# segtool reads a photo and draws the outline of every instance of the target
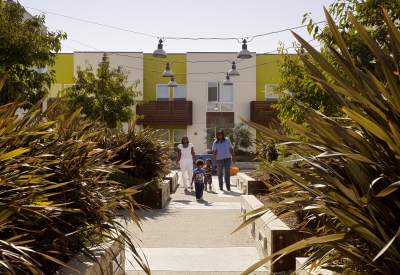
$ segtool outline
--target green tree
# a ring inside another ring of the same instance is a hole
[[[375,1],[377,0],[367,0],[363,1],[353,0],[336,0],[329,6],[329,12],[336,17],[335,20],[338,25],[338,29],[342,36],[344,41],[348,47],[351,55],[355,57],[354,61],[357,67],[364,71],[368,70],[372,72],[381,82],[386,83],[385,77],[377,62],[376,58],[362,40],[356,29],[348,20],[348,14],[352,13],[359,22],[364,25],[370,34],[386,54],[390,54],[388,44],[388,32],[380,13],[381,6],[385,6],[388,11],[389,16],[394,22],[400,15],[400,6],[397,1],[387,0]],[[274,90],[278,92],[289,91],[304,104],[320,112],[324,115],[330,117],[344,116],[343,115],[338,105],[329,94],[323,91],[320,85],[315,84],[313,79],[308,78],[311,73],[300,59],[298,55],[289,54],[282,44],[278,48],[280,56],[280,61],[278,65],[281,73],[279,79],[279,85]],[[304,14],[303,23],[308,20],[308,31],[320,44],[320,51],[322,55],[340,75],[346,77],[346,73],[331,53],[328,47],[339,49],[334,39],[331,31],[327,25],[322,28],[313,21],[310,14]],[[278,109],[280,113],[278,116],[284,125],[288,120],[300,123],[307,124],[302,117],[300,110],[293,102],[291,97],[287,96],[281,96],[278,103],[274,107]],[[307,59],[316,69],[320,69],[320,67],[309,54],[303,52],[303,57]],[[294,48],[299,52],[303,51],[302,47],[298,44],[294,44]],[[327,81],[331,83],[336,83],[331,77],[327,76]],[[397,27],[400,26],[397,20]],[[326,74],[321,70],[322,74]]]
[[[245,150],[252,146],[253,142],[253,135],[250,131],[248,126],[245,123],[241,122],[237,124],[230,122],[225,118],[220,118],[217,120],[213,121],[210,128],[205,130],[206,134],[205,138],[206,142],[210,150],[212,144],[215,139],[215,133],[221,130],[224,132],[225,137],[228,137],[232,144],[235,150],[241,149]]]
[[[26,110],[31,107],[43,97],[47,92],[47,87],[53,83],[55,79],[54,70],[47,73],[38,73],[37,68],[44,68],[48,66],[54,65],[57,53],[61,50],[61,41],[67,38],[66,34],[60,31],[54,32],[48,31],[44,25],[45,19],[44,15],[37,16],[24,20],[25,9],[19,3],[2,1],[0,4],[0,77],[8,73],[8,77],[0,94],[0,104],[5,104],[19,99],[20,102],[26,101],[28,103],[23,106]]]
[[[64,103],[67,110],[71,111],[75,111],[83,107],[82,114],[86,117],[92,120],[96,120],[100,118],[101,122],[106,122],[110,128],[120,127],[122,122],[127,122],[132,120],[134,113],[131,107],[141,102],[134,99],[142,94],[134,90],[139,82],[139,80],[135,81],[132,85],[127,86],[127,82],[129,72],[120,67],[118,69],[110,68],[110,61],[105,53],[102,60],[99,65],[96,74],[93,71],[92,65],[86,60],[86,68],[77,67],[77,77],[74,77],[74,85],[66,90],[66,94],[64,98]]]

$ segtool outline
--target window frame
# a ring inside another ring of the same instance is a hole
[[[232,97],[233,101],[231,102],[225,101],[221,101],[222,88],[223,82],[217,81],[207,81],[207,95],[206,112],[234,112],[234,104],[235,102],[234,97],[234,93],[235,85],[231,85],[227,87],[232,87]],[[217,101],[210,101],[209,98],[209,83],[217,83]],[[222,110],[222,105],[224,105],[225,104],[232,104],[232,110],[228,110],[226,111]],[[213,108],[218,108],[218,110],[209,110],[208,107],[210,105],[214,105],[214,103],[216,107]]]
[[[156,101],[170,101],[170,86],[169,88],[167,84],[156,84]],[[165,85],[168,89],[168,98],[164,98],[167,100],[161,100],[159,99],[163,99],[162,98],[158,96],[159,92],[159,87],[165,87]]]
[[[267,92],[272,89],[271,88],[271,87],[275,87],[279,85],[277,84],[265,84],[265,101],[278,101],[279,97],[279,95],[278,94],[274,94]],[[267,87],[268,85],[268,89]]]
[[[177,87],[173,87],[172,96],[173,94],[173,100],[176,101],[186,101],[187,95],[187,91],[186,84],[179,84],[176,86],[181,87],[183,86],[184,87],[185,97],[183,98],[175,98],[175,88]]]

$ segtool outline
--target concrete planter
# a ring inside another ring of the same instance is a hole
[[[168,180],[163,180],[163,181],[159,183],[159,187],[151,190],[141,196],[138,200],[139,203],[154,209],[163,209],[170,197],[170,181]]]
[[[236,182],[237,187],[243,194],[248,195],[254,195],[259,194],[266,193],[268,192],[268,188],[264,183],[263,181],[257,180],[254,179],[244,173],[237,173]]]
[[[291,229],[286,225],[271,212],[267,212],[249,226],[249,232],[256,244],[257,249],[261,252],[264,257],[267,257],[276,252],[296,242],[305,238],[305,235],[297,230]],[[283,257],[271,266],[272,261],[267,262],[267,272],[276,272],[294,270],[296,266],[296,257],[301,256],[302,255],[302,251],[300,252],[293,252]],[[241,200],[241,210],[243,214],[252,211],[264,205],[253,195],[242,195]]]
[[[83,253],[79,253],[72,259],[66,264],[78,271],[75,271],[65,267],[60,268],[55,274],[72,275],[96,275],[100,274],[109,275],[121,275],[125,274],[125,242],[123,238],[119,236],[118,241],[114,241],[100,245],[91,249],[94,253],[98,259],[98,263],[93,261],[85,256]]]
[[[177,171],[173,171],[168,174],[168,175],[164,177],[164,180],[168,180],[170,183],[170,192],[175,192],[177,187],[178,187],[178,179],[179,181],[178,173]]]

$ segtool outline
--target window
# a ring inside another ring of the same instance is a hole
[[[173,88],[173,100],[176,101],[185,101],[186,99],[186,85],[178,85],[178,86]]]
[[[187,134],[187,133],[186,129],[174,129],[173,132],[173,136],[174,148],[176,151],[176,148],[182,141],[183,136],[186,136]]]
[[[233,91],[234,91],[233,85],[224,85],[220,82],[208,82],[208,89],[207,96],[208,94],[207,102],[208,100],[207,107],[207,111],[212,112],[233,112],[234,103],[234,95]]]
[[[170,141],[170,130],[168,129],[157,129],[156,131],[157,135],[159,135],[161,140],[168,142]]]
[[[274,101],[278,100],[279,95],[278,94],[274,94],[272,93],[273,91],[273,87],[279,86],[276,84],[266,84],[265,87],[265,100],[268,101]]]
[[[157,85],[157,101],[169,101],[170,97],[169,87],[166,85]]]

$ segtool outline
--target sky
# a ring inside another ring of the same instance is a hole
[[[241,42],[243,38],[249,38],[248,51],[260,53],[275,53],[281,41],[286,47],[290,47],[295,40],[290,31],[286,31],[251,38],[256,35],[263,34],[300,27],[304,14],[309,12],[314,22],[325,21],[323,6],[328,7],[335,0],[239,0],[204,0],[200,1],[186,0],[170,0],[166,1],[152,0],[106,0],[71,0],[67,1],[55,0],[18,0],[30,14],[37,15],[45,12],[46,20],[46,25],[50,31],[65,31],[69,38],[63,42],[62,52],[67,53],[78,51],[124,52],[137,52],[152,53],[157,47],[159,37],[210,38],[237,38],[237,40],[188,40],[167,38],[163,43],[163,48],[168,53],[204,52],[237,52],[241,50]],[[307,27],[293,30],[308,41],[313,38],[307,33]],[[318,46],[318,42],[313,40],[312,45]],[[91,24],[83,21],[90,21],[101,25]]]

